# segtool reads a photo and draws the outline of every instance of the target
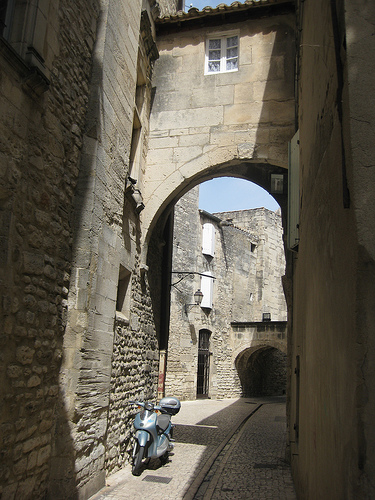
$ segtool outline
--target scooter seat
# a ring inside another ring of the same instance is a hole
[[[165,414],[162,414],[157,416],[157,428],[159,433],[161,433],[163,432],[167,429],[170,422],[171,418],[169,415]]]

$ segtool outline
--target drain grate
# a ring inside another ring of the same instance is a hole
[[[142,480],[143,481],[153,482],[160,483],[168,484],[172,479],[172,478],[157,476],[146,475]]]

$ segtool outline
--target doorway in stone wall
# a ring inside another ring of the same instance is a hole
[[[211,333],[209,330],[203,329],[199,331],[198,354],[197,377],[197,398],[208,398],[209,394],[209,380],[210,358],[210,339]]]

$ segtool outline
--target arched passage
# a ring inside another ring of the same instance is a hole
[[[145,239],[145,248],[148,252],[146,262],[153,306],[154,319],[159,343],[159,350],[167,350],[169,332],[170,298],[172,263],[173,229],[174,221],[174,206],[185,193],[184,186],[180,186],[171,194],[173,202],[163,204],[164,210],[160,207],[157,213],[162,212],[159,216],[155,215],[155,219],[149,229],[149,234]],[[287,197],[286,188],[286,182],[287,174],[285,174],[284,191],[277,193],[272,192],[271,185],[271,175],[277,172],[285,173],[286,169],[265,163],[256,163],[240,162],[235,164],[236,168],[236,175],[233,174],[233,163],[221,165],[209,169],[210,176],[207,171],[200,172],[191,181],[191,185],[187,191],[193,191],[196,186],[208,178],[229,177],[236,177],[253,182],[267,191],[274,197],[281,209],[281,220],[284,228]],[[185,271],[198,271],[195,259],[183,266]],[[187,219],[180,222],[184,226],[189,223]],[[249,321],[249,316],[242,320]]]
[[[155,277],[157,267],[151,258],[163,249],[167,254],[173,245],[173,255],[169,255],[171,266],[161,270],[160,279],[170,276],[173,286],[164,289],[165,295],[163,300],[157,287],[153,286],[154,305],[162,299],[167,306],[170,298],[170,314],[164,316],[164,320],[170,320],[169,325],[164,321],[165,330],[160,329],[162,350],[168,350],[165,383],[165,394],[174,394],[183,399],[194,399],[199,395],[197,375],[199,362],[199,331],[208,329],[212,331],[207,368],[210,374],[207,395],[212,398],[241,396],[241,387],[234,363],[236,355],[247,347],[274,341],[285,347],[286,341],[285,329],[286,309],[281,280],[285,270],[281,220],[280,212],[261,208],[212,214],[198,209],[199,203],[198,187],[189,191],[177,204],[170,218],[173,222],[173,235],[169,232],[169,243],[157,246],[158,236],[168,238],[166,231],[160,231],[151,238],[149,257],[149,276]],[[198,288],[204,291],[202,273],[208,273],[215,278],[210,291],[211,301],[209,306],[203,307],[194,306],[194,294]],[[204,243],[205,229],[207,225],[211,228],[210,237],[213,244],[209,249]],[[273,320],[265,322],[263,317],[266,311]],[[191,277],[181,276],[179,271],[190,272]],[[172,230],[170,221],[164,227]],[[167,311],[167,307],[162,307],[162,311]]]
[[[188,30],[178,30],[177,37],[172,26],[161,29],[158,39],[159,58],[155,64],[153,78],[154,96],[150,118],[147,163],[141,182],[145,208],[141,213],[141,234],[142,263],[147,270],[160,349],[165,350],[168,340],[173,214],[173,207],[182,196],[200,183],[216,177],[231,176],[254,182],[273,195],[281,208],[283,220],[286,216],[287,192],[288,144],[295,131],[294,66],[294,18],[287,11],[275,20],[270,17],[245,22],[240,16],[230,28],[239,31],[239,72],[220,75],[205,75],[203,67],[207,31],[198,26]],[[273,176],[279,176],[278,191],[273,190]],[[195,339],[198,335],[192,331],[191,338]]]
[[[274,347],[270,346],[263,346],[254,350],[250,348],[243,351],[236,359],[236,367],[241,383],[242,391],[244,397],[265,396],[273,396],[285,394],[286,390],[286,354]]]
[[[250,181],[260,186],[272,195],[280,206],[283,215],[286,216],[287,192],[287,172],[286,165],[282,167],[266,161],[262,162],[234,160],[217,165],[216,164],[201,170],[202,166],[200,161],[193,162],[196,170],[195,174],[190,178],[186,178],[178,176],[177,171],[172,175],[173,179],[168,179],[168,182],[163,183],[153,192],[150,200],[142,214],[143,232],[143,258],[145,262],[148,250],[148,246],[151,239],[156,234],[162,232],[167,220],[171,213],[176,202],[186,193],[196,186],[205,181],[219,177],[235,177]],[[274,190],[272,184],[274,175],[278,176],[282,176],[282,189]]]

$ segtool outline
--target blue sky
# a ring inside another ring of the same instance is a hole
[[[191,4],[200,10],[202,10],[203,7],[208,6],[215,7],[221,3],[224,3],[228,5],[232,4],[231,0],[226,1],[220,0],[185,0],[185,12],[189,9]]]
[[[199,208],[211,213],[217,212],[241,210],[264,207],[276,212],[279,206],[273,197],[265,190],[252,182],[237,178],[227,177],[220,177],[200,184],[200,191]]]

